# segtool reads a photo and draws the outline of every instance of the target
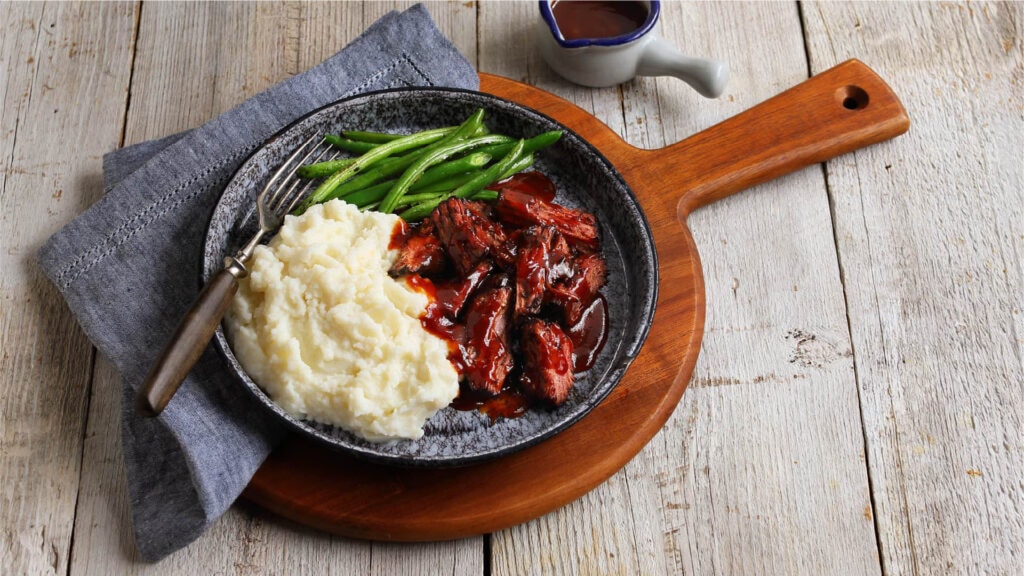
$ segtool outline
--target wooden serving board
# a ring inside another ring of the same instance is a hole
[[[659,298],[648,340],[620,383],[598,407],[571,428],[529,449],[479,465],[453,469],[405,469],[374,464],[293,438],[274,452],[254,476],[243,496],[262,506],[295,521],[338,534],[360,538],[402,541],[446,540],[491,532],[541,516],[584,495],[624,466],[663,426],[686,388],[696,362],[704,326],[704,288],[697,248],[684,220],[693,209],[778,176],[906,132],[910,123],[899,100],[876,74],[860,62],[851,59],[747,111],[672,146],[651,151],[634,148],[589,113],[550,93],[501,77],[481,73],[481,90],[516,102],[553,117],[590,142],[608,158],[635,192],[649,220],[659,258]]]

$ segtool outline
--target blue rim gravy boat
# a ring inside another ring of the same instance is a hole
[[[722,94],[728,79],[728,66],[722,62],[686,56],[656,33],[654,29],[660,15],[661,2],[654,0],[639,2],[647,7],[647,18],[638,28],[625,34],[610,37],[567,39],[559,28],[553,9],[559,0],[540,0],[539,5],[541,17],[537,27],[537,35],[542,57],[555,72],[569,81],[586,86],[605,87],[627,82],[637,76],[673,76],[684,81],[705,97],[716,98]]]

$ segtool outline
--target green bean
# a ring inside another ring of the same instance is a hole
[[[443,202],[452,196],[448,192],[436,193],[407,194],[399,202],[399,207],[408,207],[420,203],[434,200],[440,198]],[[492,201],[496,200],[498,196],[498,192],[494,190],[485,189],[479,191],[470,198],[476,200]]]
[[[534,159],[534,154],[529,154],[521,155],[507,170],[498,177],[495,181],[501,181],[532,166]]]
[[[335,198],[345,198],[350,194],[365,188],[393,175],[399,174],[421,155],[418,151],[405,156],[388,158],[383,160],[363,173],[340,185],[324,198],[322,203]]]
[[[523,154],[532,153],[555,143],[562,135],[563,131],[549,131],[525,140],[523,150]],[[490,154],[495,157],[503,157],[514,145],[513,141],[508,143],[500,144],[483,147],[478,151]]]
[[[442,181],[453,176],[461,174],[471,170],[481,168],[490,162],[493,157],[489,154],[473,153],[464,157],[439,164],[428,170],[410,187],[410,191],[416,191],[425,187]]]
[[[396,179],[391,179],[353,192],[340,198],[344,201],[362,207],[370,203],[377,203],[386,196],[387,192],[391,189],[396,181]]]
[[[472,137],[477,135],[482,129],[485,134],[487,129],[483,122],[484,110],[481,108],[476,111],[459,126],[456,131],[450,134],[444,141],[445,144]]]
[[[410,210],[418,208],[422,211],[448,197],[475,198],[482,188],[532,165],[533,152],[556,142],[562,135],[561,131],[546,132],[528,139],[516,141],[506,136],[491,134],[483,121],[484,109],[478,109],[459,126],[424,131],[406,136],[378,132],[356,131],[342,131],[343,137],[330,135],[325,139],[330,143],[348,150],[363,153],[358,158],[324,162],[302,167],[299,172],[302,177],[327,177],[294,212],[300,214],[311,205],[335,198],[342,198],[363,208],[379,203],[381,212],[391,212],[400,206],[411,206]],[[446,162],[450,158],[470,149],[475,151],[471,154]],[[500,157],[500,161],[483,170],[475,170]],[[429,194],[436,194],[438,198],[430,199]],[[387,179],[401,173],[396,180]],[[489,192],[481,196],[496,196]],[[408,193],[409,200],[401,200]]]
[[[410,192],[415,192],[419,194],[437,194],[445,192],[450,192],[462,184],[470,180],[483,171],[481,170],[475,170],[457,175],[445,180],[421,187],[419,181],[410,188]]]
[[[303,178],[311,179],[329,176],[334,173],[346,167],[355,160],[351,158],[331,160],[302,166],[296,170],[297,175]]]
[[[395,134],[361,131],[342,131],[343,136],[351,140],[370,143],[387,143],[403,136],[400,134]],[[450,129],[455,130],[454,126]]]
[[[402,212],[399,216],[409,222],[417,221],[430,215],[439,204],[451,197],[449,194],[440,194],[424,199],[418,204]],[[498,193],[492,190],[481,190],[472,196],[472,200],[493,201],[497,199]]]
[[[437,165],[423,173],[423,174],[409,190],[414,192],[427,187],[436,182],[451,178],[453,174],[459,174],[484,165],[491,160],[488,154],[475,154]],[[366,188],[354,189],[362,178],[372,175],[368,172],[350,180],[351,184],[345,182],[338,190],[341,194],[337,197],[357,206],[364,204],[372,200],[381,200],[393,186],[397,180],[393,179],[375,183]]]
[[[476,111],[468,118],[453,132],[442,141],[448,143],[474,136],[480,129],[486,129],[483,124],[484,110],[481,108]]]
[[[521,139],[516,144],[505,156],[502,160],[487,168],[479,175],[455,189],[450,195],[454,197],[463,198],[469,198],[486,186],[498,179],[508,170],[509,170],[519,157],[523,150],[526,141]]]
[[[496,135],[488,135],[465,140],[457,141],[427,153],[413,163],[403,174],[381,202],[379,211],[389,213],[393,211],[398,200],[407,192],[409,188],[423,173],[429,167],[455,154],[480,146],[497,142],[504,137]]]
[[[397,207],[409,206],[418,202],[433,198],[439,194],[450,192],[481,174],[483,170],[474,170],[428,186],[419,187],[419,182],[410,188],[410,192],[416,192],[417,194],[408,194],[399,201]],[[505,171],[495,181],[503,180],[530,167],[534,159],[534,154],[528,154],[520,157]],[[496,199],[498,192],[482,190],[472,197],[478,200],[482,194],[488,199]],[[488,192],[492,194],[483,194]]]
[[[321,201],[325,202],[338,197],[346,200],[349,195],[368,188],[374,188],[384,179],[401,173],[418,158],[422,156],[422,151],[416,151],[406,156],[387,158],[363,173],[340,185]],[[395,179],[386,181],[393,185]]]
[[[466,198],[476,197],[483,187],[503,177],[507,174],[511,175],[518,171],[513,169],[521,158],[526,159],[527,163],[532,163],[532,154],[521,156],[525,141],[519,140],[513,148],[499,162],[484,170],[449,193],[443,193],[432,199],[426,199],[402,212],[400,216],[407,221],[415,221],[423,218],[430,214],[441,202],[451,197]],[[382,207],[385,202],[381,202]]]
[[[344,137],[355,141],[380,144],[392,141],[402,137],[402,134],[378,132],[350,130],[340,132]],[[450,126],[444,129],[451,131],[455,131],[460,126]]]
[[[451,189],[438,192],[429,192],[414,194],[406,194],[398,203],[398,208],[406,207],[438,198],[446,199],[450,196]],[[498,191],[484,189],[479,191],[471,197],[475,200],[497,200]]]
[[[302,203],[295,213],[302,214],[308,207],[326,200],[335,189],[351,177],[362,171],[375,162],[384,159],[393,154],[426,145],[444,138],[451,134],[447,128],[429,130],[406,136],[378,146],[354,160],[350,165],[340,171],[333,174],[317,187]]]
[[[355,159],[345,158],[312,164],[300,167],[296,172],[300,177],[311,179],[329,176],[352,163]],[[466,160],[471,164],[471,168],[483,166],[492,158],[488,155],[484,154],[474,154],[472,160]],[[342,140],[333,135],[327,135],[324,139],[333,145]],[[466,171],[452,166],[450,174]],[[407,166],[409,161],[400,168],[396,167],[392,173],[398,173]],[[401,135],[382,134],[382,136],[392,136],[396,139],[401,137]],[[348,140],[343,146],[359,142]]]
[[[356,141],[344,138],[332,134],[328,134],[323,137],[325,141],[334,147],[359,154],[363,154],[379,146],[380,144]]]
[[[376,210],[379,205],[379,202],[374,202],[360,207],[359,208],[360,211],[365,211]]]
[[[410,192],[416,192],[416,194],[406,194],[397,204],[396,209],[401,208],[442,195],[447,197],[450,192],[481,174],[483,170],[475,170],[453,176],[447,179],[428,185],[421,185],[422,180],[430,175],[432,171],[443,166],[445,164],[429,169],[420,180],[410,188]],[[394,185],[397,180],[388,180],[354,192],[344,197],[345,201],[363,208],[370,204],[378,205],[380,201]],[[499,181],[528,168],[533,164],[534,156],[530,154],[519,157],[513,165],[495,180]],[[473,196],[473,199],[495,200],[497,196],[497,192],[486,190],[482,190]]]
[[[441,197],[447,196],[446,192],[431,192],[415,194],[407,194],[400,199],[396,205],[396,209],[414,205],[423,202],[435,199]]]
[[[448,162],[442,163],[427,170],[416,183],[410,187],[410,191],[416,191],[436,184],[440,182],[445,183],[473,169],[487,164],[491,159],[490,155],[473,153],[467,156]],[[392,179],[375,184],[352,192],[343,196],[344,200],[352,204],[363,205],[368,202],[381,200],[398,180]],[[454,188],[455,186],[442,187],[440,191],[446,191]],[[467,179],[461,179],[461,183]]]
[[[400,217],[408,222],[412,222],[420,220],[430,215],[433,211],[442,201],[446,199],[446,195],[440,195],[434,199],[422,202],[407,209],[399,214]]]
[[[389,158],[348,181],[338,185],[317,202],[323,202],[336,198],[344,198],[349,194],[372,185],[388,177],[401,173],[425,154],[447,145],[452,142],[466,138],[470,134],[475,133],[478,126],[482,125],[483,110],[480,109],[453,132],[441,140],[399,158]],[[510,140],[507,136],[500,136],[498,142]]]

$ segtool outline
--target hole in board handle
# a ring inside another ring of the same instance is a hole
[[[859,87],[853,85],[849,85],[839,88],[836,92],[836,101],[849,110],[859,110],[867,107],[869,101],[869,97],[866,91]]]

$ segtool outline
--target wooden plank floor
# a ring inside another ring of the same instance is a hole
[[[155,565],[139,562],[131,538],[118,424],[121,379],[107,360],[95,354],[61,298],[33,263],[40,243],[102,196],[100,158],[111,149],[200,125],[246,98],[329,57],[386,12],[411,2],[287,3],[0,3],[0,487],[0,574],[653,574],[1019,574],[1024,557],[1024,107],[1024,3],[664,3],[660,32],[686,52],[727,60],[733,76],[722,99],[705,100],[676,80],[645,78],[605,90],[576,87],[556,78],[532,48],[535,2],[429,2],[439,27],[477,69],[521,80],[563,96],[591,112],[634,145],[653,149],[683,139],[847,58],[857,57],[878,71],[901,96],[913,123],[908,135],[769,183],[696,212],[689,221],[703,260],[708,303],[705,340],[690,387],[664,430],[624,469],[582,499],[535,521],[500,532],[454,542],[402,545],[346,540],[284,521],[240,502],[193,545]]]

